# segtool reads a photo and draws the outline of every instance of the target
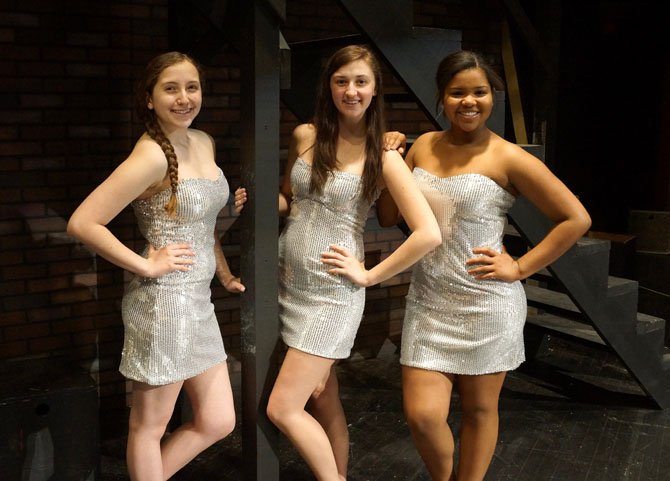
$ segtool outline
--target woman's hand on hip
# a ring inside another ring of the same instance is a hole
[[[195,255],[189,243],[180,243],[176,244],[172,244],[156,249],[150,244],[147,257],[148,265],[145,277],[156,278],[175,271],[186,272],[195,261],[191,258]]]
[[[329,251],[321,253],[321,261],[325,264],[333,267],[327,271],[334,275],[344,277],[358,286],[365,287],[369,286],[369,279],[368,272],[365,268],[362,262],[352,255],[346,248],[335,245],[329,245]]]
[[[508,254],[504,247],[501,253],[489,247],[477,247],[472,251],[475,256],[466,261],[466,266],[475,266],[474,268],[468,269],[468,273],[479,280],[499,280],[508,282],[512,282],[521,279],[519,264]]]

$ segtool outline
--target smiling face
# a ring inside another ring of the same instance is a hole
[[[445,114],[452,124],[452,129],[457,129],[467,132],[472,132],[485,127],[485,123],[491,113],[493,105],[493,95],[491,86],[484,71],[480,68],[470,68],[461,71],[454,75],[444,90],[442,101]]]
[[[344,65],[333,73],[330,78],[330,89],[333,102],[341,118],[356,120],[362,119],[373,98],[376,94],[376,86],[374,74],[371,68],[365,60],[356,60]]]
[[[202,94],[199,73],[195,66],[186,60],[169,66],[162,71],[148,99],[147,107],[154,111],[161,127],[166,134],[178,129],[189,127],[200,110],[202,102]]]

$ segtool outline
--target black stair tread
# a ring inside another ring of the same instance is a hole
[[[608,276],[608,280],[607,284],[608,290],[608,296],[611,296],[623,294],[631,292],[637,292],[638,288],[638,282],[634,280],[612,276]]]
[[[537,286],[525,283],[524,288],[529,304],[538,307],[551,309],[552,308],[573,314],[580,314],[580,310],[569,297],[567,294]],[[656,331],[664,331],[665,327],[665,321],[664,319],[638,312],[636,318],[636,332],[640,334],[644,334]],[[636,281],[624,282],[629,280],[610,276],[614,288],[621,286],[630,286],[633,282],[637,288]],[[583,324],[585,323],[575,320],[573,322]]]
[[[541,313],[539,314],[529,314],[527,317],[527,322],[536,326],[556,332],[599,344],[606,345],[600,336],[591,325],[586,324],[549,313]]]
[[[663,351],[662,358],[662,365],[664,370],[670,370],[670,348],[665,346]]]
[[[665,332],[665,328],[666,320],[658,317],[638,312],[637,315],[637,333],[646,333],[660,330]]]
[[[526,293],[527,300],[534,305],[539,305],[551,307],[575,313],[582,313],[567,294],[526,283],[524,283],[523,285]]]
[[[528,299],[533,302],[546,304],[555,307],[577,313],[581,312],[567,294],[526,283],[525,282],[524,287]],[[638,282],[633,280],[612,276],[608,276],[608,295],[617,295],[638,290]],[[549,271],[538,271],[543,275],[549,275]]]

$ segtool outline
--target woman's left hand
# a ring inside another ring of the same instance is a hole
[[[232,277],[226,281],[227,282],[222,283],[224,287],[228,292],[235,293],[239,293],[244,292],[246,288],[241,282],[240,277]]]
[[[247,200],[247,193],[245,188],[241,187],[235,190],[234,205],[234,209],[237,214],[240,214]]]
[[[508,254],[504,247],[502,253],[487,247],[478,247],[473,249],[473,253],[477,256],[471,258],[466,261],[466,266],[478,266],[468,270],[469,274],[474,276],[477,280],[499,280],[508,282],[512,282],[521,279],[519,264]]]
[[[397,131],[390,131],[384,133],[383,140],[383,148],[385,151],[392,150],[396,150],[402,155],[405,151],[406,143],[407,139],[405,135],[401,132]]]
[[[346,248],[335,245],[329,245],[330,250],[321,254],[321,260],[323,263],[334,267],[327,271],[335,276],[342,276],[358,286],[365,287],[369,286],[368,272],[365,268],[363,263],[354,257]]]

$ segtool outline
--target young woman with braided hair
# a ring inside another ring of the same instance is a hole
[[[243,292],[244,287],[230,271],[219,243],[215,226],[218,213],[230,197],[228,183],[215,161],[215,144],[209,134],[190,128],[202,105],[201,74],[195,61],[181,52],[161,54],[149,62],[137,92],[137,110],[147,129],[127,159],[82,202],[69,221],[68,232],[107,260],[135,274],[125,291],[122,306],[125,335],[120,370],[133,384],[127,451],[128,470],[132,481],[162,481],[169,478],[203,450],[231,432],[235,424],[232,393],[226,363],[226,355],[211,299],[210,284],[214,274],[229,292]],[[130,203],[147,244],[142,254],[135,253],[114,236],[106,225]],[[182,386],[189,397],[193,411],[193,419],[175,430],[161,443]]]

